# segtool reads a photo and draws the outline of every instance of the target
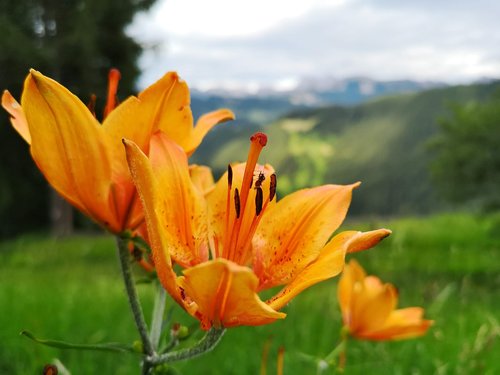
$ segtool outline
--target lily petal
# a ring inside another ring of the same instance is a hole
[[[208,260],[208,244],[207,240],[208,226],[206,219],[206,204],[202,194],[194,185],[190,179],[187,157],[181,148],[161,132],[157,132],[152,138],[149,158],[156,178],[158,191],[157,193],[158,199],[156,210],[161,213],[165,221],[165,226],[163,230],[169,237],[170,256],[183,267],[189,267],[204,261]]]
[[[269,287],[285,284],[294,279],[306,266],[317,258],[321,250],[332,233],[340,226],[346,215],[351,200],[352,190],[357,187],[360,183],[346,186],[336,185],[326,185],[314,188],[301,190],[289,195],[267,210],[258,228],[253,240],[254,262],[254,268],[260,280],[261,286]]]
[[[266,302],[275,310],[279,310],[288,303],[291,299],[310,286],[338,275],[344,267],[345,254],[350,252],[354,249],[360,250],[369,248],[377,244],[382,239],[388,236],[390,231],[383,229],[368,232],[350,231],[346,231],[338,234],[325,246],[316,260],[310,264],[291,282],[276,295]],[[350,298],[344,293],[341,299],[341,305],[345,305]],[[363,274],[356,277],[362,279]],[[346,287],[341,290],[346,290]],[[341,289],[339,284],[339,290]]]
[[[193,130],[192,136],[190,138],[190,142],[186,144],[185,149],[188,155],[192,154],[200,144],[207,133],[215,126],[221,123],[236,119],[235,118],[234,113],[228,109],[220,109],[215,111],[202,115],[198,120]]]
[[[380,284],[373,291],[374,293],[367,292],[365,289],[370,288],[366,284],[367,279],[365,279],[365,284],[355,284],[354,291],[350,329],[352,335],[356,336],[358,332],[368,332],[382,326],[397,305],[397,292],[394,286],[390,284],[381,285],[380,281],[377,279]]]
[[[419,307],[411,307],[409,308],[401,309],[392,311],[385,323],[379,328],[373,331],[363,332],[362,337],[366,339],[375,340],[393,340],[406,339],[421,336],[425,334],[430,326],[433,324],[433,320],[424,320],[423,317],[424,310]]]
[[[366,273],[362,267],[353,259],[345,267],[343,271],[342,276],[339,281],[337,290],[339,303],[345,325],[350,325],[352,312],[351,306],[353,295],[354,285],[357,283],[362,283],[365,277],[366,277]]]
[[[98,123],[84,104],[64,87],[32,69],[26,80],[22,100],[22,106],[27,120],[32,141],[31,146],[31,153],[39,168],[53,187],[76,207],[114,231],[120,231],[120,223],[116,222],[116,216],[111,212],[113,203],[110,196],[111,176],[111,157],[108,150],[109,140]]]
[[[13,98],[9,91],[5,90],[2,96],[2,107],[10,114],[11,118],[11,123],[15,129],[28,144],[31,144],[31,137],[27,121],[22,108],[20,104]]]
[[[157,211],[157,207],[160,205],[158,193],[159,187],[150,162],[137,145],[130,141],[124,140],[127,159],[134,182],[142,202],[144,214],[148,230],[148,235],[153,255],[153,259],[159,279],[163,286],[174,299],[182,306],[184,306],[184,302],[177,284],[177,278],[173,270],[169,249],[169,239],[164,229],[166,226],[165,218],[161,211]]]
[[[191,178],[194,184],[203,195],[207,194],[215,188],[215,184],[213,176],[210,167],[205,166],[193,164],[189,166],[189,170]]]
[[[180,277],[178,281],[184,291],[186,298],[192,300],[198,307],[197,314],[201,322],[203,329],[209,329],[212,325],[218,327],[230,327],[242,325],[249,325],[253,326],[267,324],[275,320],[284,318],[286,314],[275,311],[261,300],[256,293],[258,280],[250,269],[227,260],[219,258],[182,271],[185,277]]]

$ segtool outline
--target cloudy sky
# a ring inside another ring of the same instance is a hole
[[[288,88],[304,77],[327,77],[341,78],[361,76],[384,80],[405,79],[444,81],[454,83],[500,77],[500,2],[492,0],[254,0],[158,0],[157,4],[147,13],[138,16],[129,30],[130,34],[150,48],[141,59],[143,74],[140,81],[141,88],[152,82],[169,70],[175,70],[193,87],[204,89],[216,87],[255,89],[264,86]]]

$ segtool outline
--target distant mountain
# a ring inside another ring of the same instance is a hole
[[[274,88],[262,88],[252,94],[242,90],[213,89],[206,91],[192,90],[192,107],[196,115],[221,107],[231,107],[240,118],[258,124],[267,122],[271,119],[293,109],[324,106],[333,104],[352,105],[358,104],[377,97],[405,93],[417,92],[433,88],[446,86],[446,84],[437,82],[421,82],[409,80],[389,81],[378,81],[367,78],[352,78],[340,80],[328,77],[318,78],[305,78],[292,88],[285,90],[278,90]]]
[[[272,163],[278,174],[278,186],[281,194],[303,187],[324,183],[338,183],[343,184],[362,181],[362,185],[354,194],[352,210],[355,214],[372,215],[391,215],[409,213],[426,213],[442,208],[443,204],[431,182],[428,167],[433,155],[429,148],[429,141],[438,130],[438,119],[448,115],[448,108],[451,103],[463,103],[486,100],[495,92],[500,91],[500,82],[439,88],[416,93],[395,95],[377,98],[362,104],[350,106],[327,106],[320,108],[300,108],[264,127],[269,137],[269,142],[260,161]],[[208,141],[195,155],[195,161],[213,166],[220,172],[225,169],[229,161],[245,160],[248,147],[248,136],[259,127],[255,124],[245,127],[228,124],[221,126],[208,136]]]

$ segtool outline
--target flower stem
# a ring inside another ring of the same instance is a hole
[[[153,365],[165,363],[169,363],[197,357],[203,354],[212,350],[219,342],[226,330],[222,328],[211,328],[204,337],[199,340],[194,346],[176,351],[163,354],[155,358],[150,358],[145,360]]]
[[[160,340],[163,327],[163,318],[165,307],[166,297],[166,293],[164,288],[158,283],[156,283],[156,287],[157,291],[156,293],[153,311],[150,333],[150,337],[152,345],[154,350],[158,350]]]
[[[132,276],[130,265],[130,253],[128,247],[128,241],[120,237],[116,238],[122,274],[129,302],[137,329],[141,338],[144,353],[150,357],[155,357],[156,355],[150,339],[148,335],[148,331],[141,305],[138,296]]]

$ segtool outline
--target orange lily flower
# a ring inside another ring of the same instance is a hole
[[[372,246],[391,233],[384,229],[366,233],[354,231],[342,232],[327,241],[344,219],[351,199],[351,192],[358,184],[345,186],[329,185],[297,191],[276,203],[276,176],[271,166],[257,166],[257,160],[268,139],[259,132],[252,137],[247,163],[231,165],[225,174],[207,194],[207,199],[190,178],[186,154],[164,134],[158,132],[151,140],[155,144],[148,158],[133,142],[124,140],[130,170],[143,204],[148,233],[158,276],[163,286],[179,304],[200,321],[202,328],[266,324],[285,317],[280,310],[296,295],[311,285],[335,276],[343,269],[345,252],[364,250]],[[278,294],[266,301],[262,301],[257,292],[280,285],[285,286]],[[184,268],[182,276],[177,276],[172,267],[173,260]]]
[[[412,338],[424,335],[434,321],[423,319],[424,310],[419,307],[413,307],[396,310],[397,300],[397,290],[392,284],[383,284],[380,279],[374,276],[367,276],[365,271],[355,260],[351,260],[342,273],[338,289],[338,297],[342,313],[343,323],[351,336],[361,339],[370,340],[392,340]]]
[[[156,131],[161,130],[181,146],[187,155],[192,154],[208,131],[218,123],[235,118],[231,111],[223,109],[202,116],[194,128],[188,87],[175,73],[170,72],[135,97],[130,97],[119,105],[114,105],[119,75],[118,71],[112,70],[110,74],[109,96],[105,110],[105,118],[101,125],[90,110],[75,96],[60,84],[32,69],[26,79],[20,105],[7,90],[2,95],[2,105],[11,116],[12,125],[29,145],[33,159],[51,185],[74,206],[113,233],[120,233],[125,230],[137,228],[143,220],[143,215],[128,168],[121,140],[125,137],[134,141],[147,155],[150,151],[150,138]]]

